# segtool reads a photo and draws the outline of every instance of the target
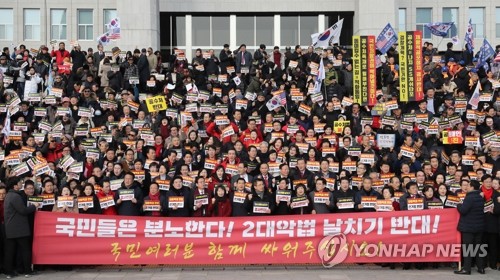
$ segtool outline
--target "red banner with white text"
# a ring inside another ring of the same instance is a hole
[[[114,216],[67,214],[37,211],[35,219],[35,232],[33,250],[33,263],[40,264],[160,264],[178,265],[301,264],[373,263],[390,262],[451,262],[460,260],[460,250],[456,250],[461,237],[457,231],[458,214],[455,208],[432,210],[288,216],[210,218],[182,218]]]

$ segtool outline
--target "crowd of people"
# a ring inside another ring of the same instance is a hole
[[[2,123],[0,213],[5,260],[0,261],[0,269],[12,277],[18,247],[17,271],[29,275],[34,212],[42,211],[111,215],[182,217],[220,217],[258,215],[290,215],[411,210],[416,209],[458,208],[462,216],[458,230],[474,235],[469,239],[489,245],[485,263],[476,262],[481,273],[487,265],[496,270],[499,259],[500,189],[500,117],[497,96],[499,82],[493,58],[488,59],[488,71],[467,50],[458,55],[450,44],[444,55],[438,54],[430,42],[423,45],[424,100],[409,102],[399,102],[398,45],[394,46],[377,60],[377,105],[369,106],[353,102],[353,63],[347,48],[335,45],[324,49],[289,47],[283,53],[278,46],[270,50],[263,44],[253,54],[243,45],[232,52],[227,44],[219,54],[198,49],[190,63],[182,50],[175,49],[165,57],[151,48],[124,52],[117,47],[108,52],[100,45],[85,52],[76,43],[70,50],[62,43],[28,50],[23,44],[11,51],[7,46],[0,57],[0,123]],[[158,96],[164,96],[168,109],[159,111],[149,108],[148,102]],[[479,83],[482,95],[477,109],[468,103]],[[481,210],[470,213],[470,197],[478,193]],[[319,88],[315,70],[319,64],[324,65],[325,78]],[[442,132],[459,131],[461,136],[451,142]]]

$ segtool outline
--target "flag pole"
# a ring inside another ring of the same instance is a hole
[[[439,47],[442,42],[444,38],[445,37],[441,37],[441,39],[438,44],[436,48],[439,53]]]

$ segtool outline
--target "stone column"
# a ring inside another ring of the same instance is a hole
[[[120,20],[121,28],[121,38],[117,43],[121,50],[133,50],[136,48],[141,49],[151,47],[157,51],[160,47],[159,4],[158,0],[145,1],[123,0],[117,0],[117,13]]]
[[[355,0],[354,29],[354,35],[373,35],[378,36],[387,23],[391,23],[394,29],[398,27],[398,0],[386,0],[382,1],[364,0]]]

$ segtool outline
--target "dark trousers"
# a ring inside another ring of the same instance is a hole
[[[0,272],[1,274],[4,269],[4,253],[3,253],[5,250],[4,246],[5,242],[5,228],[4,224],[0,222]]]
[[[498,233],[484,233],[483,238],[483,242],[484,244],[488,244],[488,251],[487,256],[484,261],[485,266],[488,266],[496,269],[498,257],[498,237],[499,237]]]
[[[31,244],[29,235],[26,237],[16,238],[10,239],[6,239],[5,246],[5,274],[10,275],[14,275],[14,263],[16,259],[16,255],[19,250],[22,256],[22,263],[23,273],[27,274],[32,272],[31,268],[32,252]]]
[[[473,245],[478,246],[480,245],[482,241],[482,237],[483,233],[470,233],[462,232],[462,242],[465,246],[469,245]],[[463,256],[463,269],[466,271],[471,271],[472,261],[473,257],[469,255],[467,256]],[[484,269],[483,260],[480,256],[479,258],[480,250],[477,250],[477,252],[475,258],[476,265],[478,269]]]

